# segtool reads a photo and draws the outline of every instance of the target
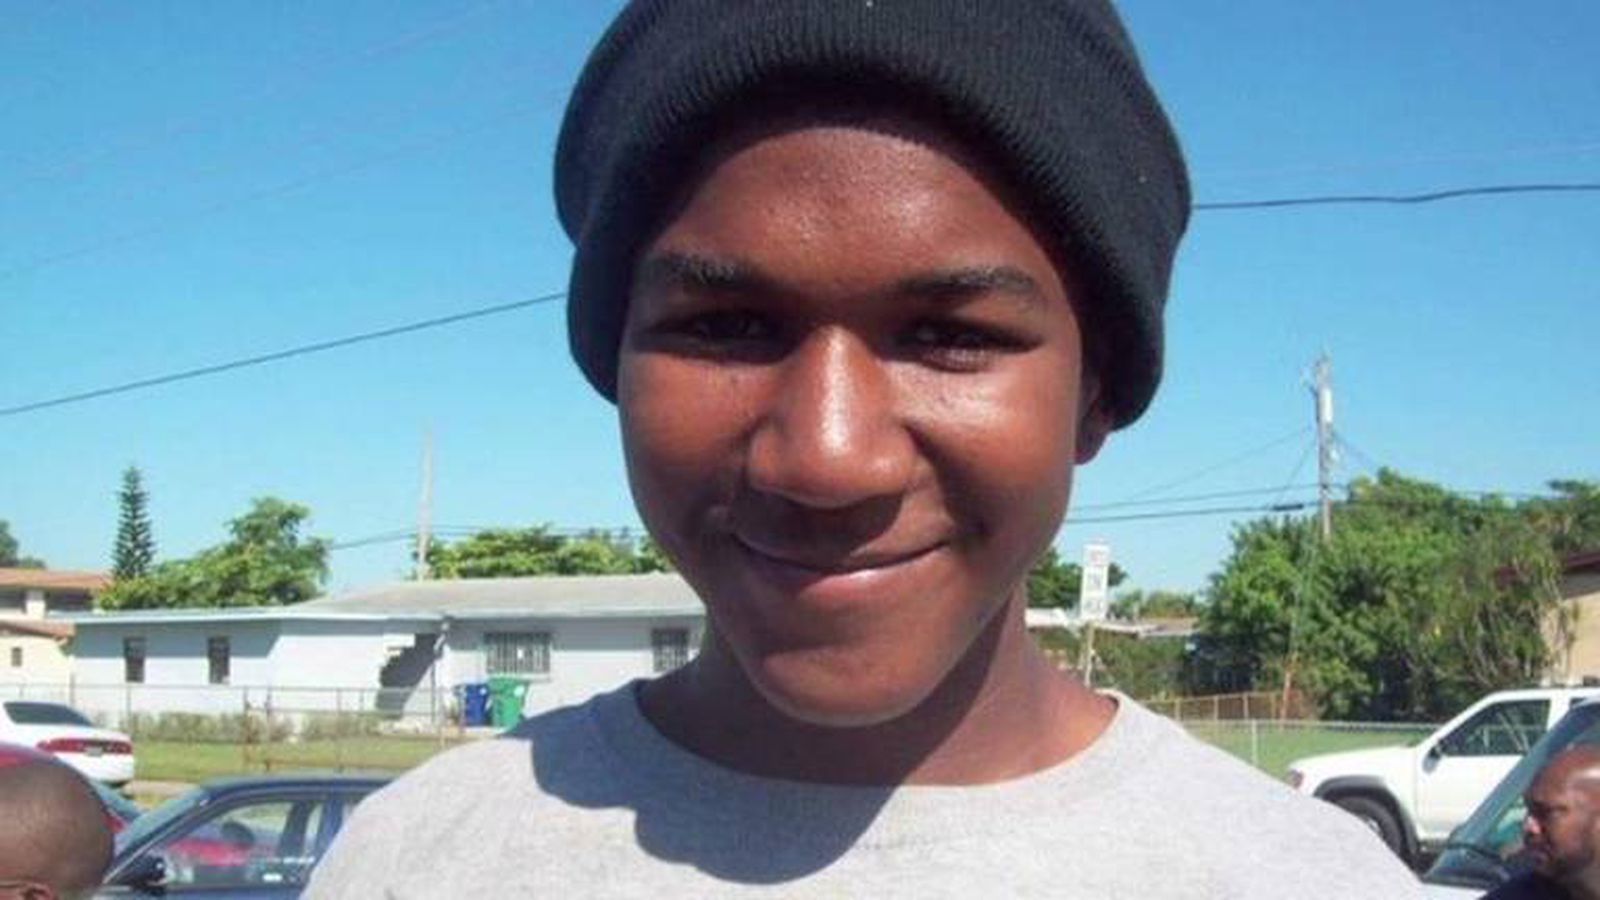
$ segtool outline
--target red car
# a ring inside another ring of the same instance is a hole
[[[225,839],[193,836],[176,842],[171,849],[177,855],[196,864],[215,866],[241,866],[248,863],[251,851]],[[119,834],[143,814],[141,809],[125,796],[97,780],[85,778],[86,782],[102,802],[108,823],[114,834]],[[0,743],[0,768],[30,762],[60,762],[55,756],[37,749],[16,744]]]

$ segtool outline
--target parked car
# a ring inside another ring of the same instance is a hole
[[[1481,802],[1461,826],[1453,832],[1437,859],[1423,876],[1430,898],[1476,898],[1531,866],[1522,852],[1522,823],[1526,812],[1523,796],[1541,769],[1559,752],[1576,745],[1600,745],[1600,697],[1581,702],[1539,740]]]
[[[1299,791],[1324,799],[1363,819],[1403,859],[1412,864],[1438,848],[1541,736],[1577,703],[1600,695],[1600,687],[1549,687],[1496,692],[1484,697],[1416,744],[1320,755],[1292,761],[1286,779]]]
[[[117,836],[115,856],[97,898],[199,893],[211,900],[238,898],[292,898],[300,896],[312,870],[358,802],[385,783],[383,778],[341,776],[245,777],[200,786],[140,816]]]
[[[64,704],[27,700],[0,700],[0,741],[30,746],[52,754],[92,779],[119,786],[131,781],[136,773],[132,739],[124,733],[98,727],[79,712]]]

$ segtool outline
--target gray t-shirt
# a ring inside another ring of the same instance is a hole
[[[643,717],[636,702],[636,684],[533,719],[504,736],[442,754],[363,803],[313,877],[309,898],[578,897],[921,897],[1223,898],[1421,898],[1416,878],[1356,818],[1286,788],[1123,697],[1110,727],[1088,749],[1055,767],[1014,781],[971,787],[910,786],[875,788],[809,784],[751,776],[714,765],[668,741]]]

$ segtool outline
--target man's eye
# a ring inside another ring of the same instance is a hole
[[[693,316],[678,323],[677,330],[684,335],[710,343],[744,342],[765,340],[775,335],[775,330],[765,318],[750,312],[735,310],[724,310],[704,313]]]
[[[1019,348],[1019,342],[989,329],[952,321],[927,320],[915,323],[905,334],[902,342],[910,352],[938,366],[959,369],[977,368],[991,361],[995,356]]]

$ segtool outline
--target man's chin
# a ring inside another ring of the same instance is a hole
[[[758,691],[770,706],[792,720],[817,727],[843,729],[866,728],[891,722],[908,714],[926,698],[929,691],[913,683],[898,680],[890,682],[871,676],[852,677],[847,674],[788,661],[769,661],[753,680]]]

